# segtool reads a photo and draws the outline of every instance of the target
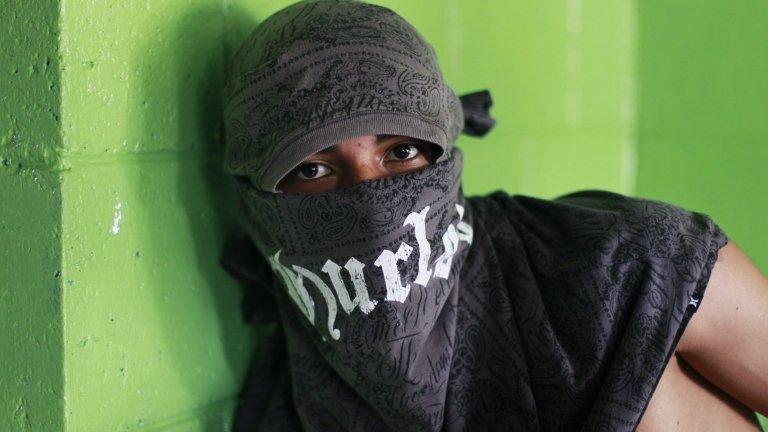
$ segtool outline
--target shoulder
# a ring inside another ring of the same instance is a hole
[[[696,251],[722,247],[727,241],[727,237],[713,219],[706,214],[662,201],[625,195],[609,191],[592,189],[573,192],[549,200],[525,195],[514,195],[498,190],[484,196],[470,198],[481,219],[494,220],[493,225],[504,224],[516,231],[519,235],[565,246],[570,242],[581,247],[587,244],[617,247],[637,256],[671,257]]]
[[[515,292],[514,301],[519,302],[521,311],[544,310],[543,324],[557,334],[558,343],[565,343],[572,352],[581,352],[585,359],[595,355],[595,363],[612,365],[599,379],[600,385],[609,391],[599,393],[611,399],[604,401],[615,412],[638,406],[638,401],[648,401],[655,385],[688,322],[702,300],[719,251],[729,240],[709,215],[670,203],[599,190],[582,190],[550,199],[544,199],[496,191],[485,196],[469,198],[477,221],[476,235],[488,238],[496,255],[515,264],[502,266],[502,273]],[[700,339],[693,337],[688,345],[694,350]],[[530,307],[530,302],[537,302],[543,306]]]
[[[720,249],[728,242],[728,238],[716,223],[706,214],[661,201],[624,195],[602,190],[582,190],[550,199],[544,199],[522,195],[510,195],[502,191],[497,191],[482,197],[470,197],[470,206],[476,214],[478,230],[486,232],[495,250],[506,250],[513,248],[523,251],[531,267],[541,276],[554,277],[579,275],[593,278],[599,273],[606,278],[629,281],[653,274],[653,284],[678,291],[681,297],[701,296]]]

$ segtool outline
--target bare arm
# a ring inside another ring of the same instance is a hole
[[[730,241],[727,245],[720,249],[718,259],[712,271],[701,305],[691,319],[677,347],[677,352],[705,378],[753,410],[765,415],[768,414],[768,280],[736,244]]]

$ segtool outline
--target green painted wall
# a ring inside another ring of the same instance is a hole
[[[217,266],[222,240],[239,219],[229,179],[221,173],[220,92],[226,60],[256,24],[291,1],[282,0],[191,0],[114,2],[51,0],[19,3],[0,12],[3,43],[2,72],[11,78],[0,82],[0,299],[2,335],[0,375],[0,430],[47,431],[107,430],[200,431],[228,430],[236,397],[261,331],[241,325],[239,313],[240,288]],[[499,190],[548,197],[588,187],[652,196],[708,212],[766,269],[766,232],[759,215],[767,209],[758,192],[766,183],[765,113],[768,98],[765,6],[758,2],[727,5],[707,1],[708,9],[692,2],[563,0],[558,2],[507,1],[499,2],[376,0],[409,19],[435,47],[448,82],[459,94],[490,88],[498,125],[486,138],[460,137],[466,156],[464,183],[467,195]]]
[[[62,200],[59,177],[54,168],[57,163],[57,150],[60,146],[60,69],[57,54],[58,6],[56,1],[21,2],[0,12],[0,155],[0,431],[60,431],[63,427],[63,358],[60,224]]]
[[[700,1],[689,0],[676,2],[646,1],[639,5],[639,69],[642,91],[638,100],[638,150],[639,156],[638,193],[671,201],[710,212],[735,241],[743,247],[764,270],[768,271],[768,170],[768,2],[757,0],[730,2],[707,2],[705,8]]]
[[[186,0],[155,2],[138,1],[116,2],[62,0],[61,31],[62,83],[62,195],[63,256],[66,407],[66,430],[223,430],[232,420],[232,409],[254,346],[254,332],[240,323],[240,289],[219,266],[218,259],[223,240],[234,220],[234,202],[226,177],[221,173],[220,90],[224,69],[224,7],[222,1]]]
[[[226,430],[258,333],[240,324],[240,289],[217,264],[222,242],[236,218],[232,189],[221,172],[220,109],[219,95],[224,69],[224,5],[221,1],[127,2],[23,2],[2,11],[3,73],[0,114],[0,242],[2,357],[0,373],[0,431],[164,430]]]
[[[768,2],[757,0],[727,2],[691,0],[671,2],[652,0],[638,3],[638,73],[641,91],[638,98],[638,161],[637,194],[671,202],[709,214],[756,263],[768,275],[768,117]],[[763,417],[763,426],[768,431],[768,421]]]

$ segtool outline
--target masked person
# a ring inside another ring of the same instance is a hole
[[[381,431],[546,430],[630,431],[638,424],[689,320],[701,302],[719,251],[728,241],[721,229],[705,215],[660,202],[595,190],[576,192],[550,201],[497,191],[486,196],[464,197],[461,184],[462,152],[454,144],[459,132],[481,136],[493,126],[488,91],[458,97],[443,80],[434,50],[409,23],[387,8],[351,0],[298,2],[275,13],[257,27],[232,59],[225,91],[225,170],[235,176],[249,241],[229,248],[221,263],[251,289],[243,310],[249,322],[277,322],[277,328],[263,355],[250,372],[238,407],[235,430]],[[424,152],[421,166],[341,184],[329,183],[309,193],[286,187],[296,175],[308,181],[324,168],[302,162],[341,144],[375,140],[391,140],[394,157],[411,155],[411,145]]]

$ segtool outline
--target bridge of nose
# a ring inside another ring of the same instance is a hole
[[[343,158],[344,164],[342,176],[345,184],[353,184],[364,180],[373,179],[384,177],[389,174],[379,162],[378,158],[379,146],[375,140],[375,136],[371,135],[369,136],[357,137],[343,141],[338,145],[337,149],[339,156]]]

